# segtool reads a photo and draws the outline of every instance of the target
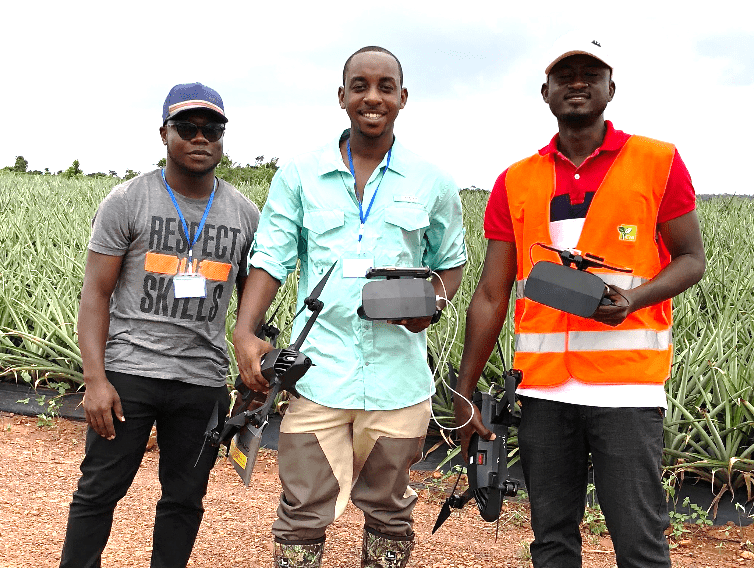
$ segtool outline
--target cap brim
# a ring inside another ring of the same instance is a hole
[[[228,121],[227,117],[223,114],[207,104],[197,103],[199,104],[188,104],[179,106],[172,112],[165,118],[165,122],[172,119],[177,116],[188,111],[195,110],[204,110],[210,112],[217,117],[218,121],[226,124]]]
[[[613,69],[611,65],[598,56],[593,53],[587,51],[581,50],[572,50],[562,54],[551,62],[547,67],[545,71],[546,76],[547,74],[548,76],[554,66],[561,61],[566,58],[575,55],[586,55],[594,58],[606,65],[608,68]]]

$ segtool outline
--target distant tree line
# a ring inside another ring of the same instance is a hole
[[[216,174],[221,178],[233,184],[247,183],[252,184],[264,183],[269,184],[277,168],[278,157],[273,158],[266,162],[264,155],[256,157],[255,163],[242,166],[238,163],[234,163],[228,154],[224,154],[216,170]],[[52,172],[46,167],[44,171],[28,169],[28,161],[22,156],[17,156],[14,165],[1,168],[5,171],[35,175],[57,175],[68,178],[85,177],[103,178],[108,177],[124,180],[131,179],[141,173],[128,168],[122,178],[113,169],[106,173],[100,172],[85,174],[81,169],[79,160],[75,159],[69,168]],[[155,165],[160,168],[166,166],[166,159],[162,158]]]
[[[269,184],[278,168],[278,158],[274,157],[267,161],[263,155],[255,157],[255,163],[242,166],[238,163],[233,162],[228,154],[224,154],[216,170],[217,176],[232,184],[237,185],[242,183],[255,184]],[[121,178],[113,169],[106,173],[99,172],[86,174],[81,170],[79,160],[74,160],[70,167],[53,173],[46,167],[44,172],[37,170],[28,170],[28,161],[22,156],[17,156],[14,165],[5,167],[0,170],[33,175],[58,175],[69,178],[85,176],[99,178],[110,177],[125,181],[142,173],[128,168]],[[698,194],[697,199],[701,201],[720,197],[740,197],[748,199],[754,199],[754,195],[723,193],[725,194]],[[460,191],[490,191],[473,185],[468,188],[464,188]],[[160,168],[166,166],[166,159],[162,158],[155,165]]]
[[[724,193],[722,194],[697,194],[697,199],[702,201],[707,200],[719,198],[728,198],[739,197],[749,199],[754,199],[754,195],[748,194],[734,194]]]

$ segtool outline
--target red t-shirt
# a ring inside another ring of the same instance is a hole
[[[551,221],[585,217],[592,198],[630,135],[615,129],[610,121],[606,121],[607,131],[602,145],[578,167],[557,150],[558,133],[555,135],[547,146],[538,151],[540,155],[554,154],[556,187],[551,204]],[[671,167],[664,195],[659,208],[658,223],[665,222],[695,210],[695,193],[689,173],[676,149]],[[514,242],[514,232],[508,204],[505,182],[507,168],[496,180],[485,211],[484,226],[486,239]]]

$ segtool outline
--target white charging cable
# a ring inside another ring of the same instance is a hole
[[[436,364],[429,388],[429,394],[430,402],[433,394],[432,389],[436,383],[436,378],[439,370],[445,368],[447,362],[451,344],[454,342],[458,334],[459,322],[459,315],[457,309],[454,305],[451,300],[447,298],[447,291],[441,276],[432,270],[433,275],[437,276],[443,289],[443,296],[436,295],[436,300],[444,300],[452,311],[451,321],[454,321],[454,329],[452,337],[450,335],[450,326],[447,327],[445,335],[441,342],[440,359]],[[448,384],[442,374],[440,374],[440,379],[447,389],[461,398],[471,407],[471,414],[468,420],[464,424],[454,427],[448,427],[440,424],[435,415],[431,402],[430,404],[431,418],[442,430],[453,431],[463,428],[469,424],[473,418],[476,411],[475,405],[470,400],[454,389]]]

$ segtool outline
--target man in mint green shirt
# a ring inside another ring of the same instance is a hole
[[[275,174],[250,256],[249,289],[256,292],[243,297],[234,338],[241,377],[250,388],[263,392],[268,385],[259,372],[259,358],[272,347],[253,336],[280,285],[300,262],[299,306],[334,262],[338,262],[320,297],[325,306],[301,349],[315,364],[295,386],[302,398],[292,399],[281,426],[279,464],[283,493],[274,526],[276,566],[320,566],[326,527],[343,512],[349,497],[365,514],[363,567],[406,566],[413,543],[411,512],[417,497],[408,486],[408,470],[420,453],[430,414],[430,399],[435,387],[426,359],[426,331],[431,318],[386,322],[362,320],[357,314],[368,266],[430,267],[434,272],[432,280],[440,310],[458,289],[466,259],[460,199],[452,178],[395,142],[393,126],[399,110],[405,106],[407,96],[398,59],[383,48],[368,47],[356,52],[346,63],[338,100],[350,118],[351,127],[324,148],[298,157]],[[291,335],[296,336],[306,320],[298,319]]]

